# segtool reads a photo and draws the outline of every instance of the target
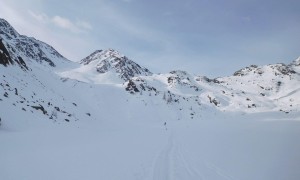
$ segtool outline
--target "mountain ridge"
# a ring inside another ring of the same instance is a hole
[[[99,102],[94,102],[93,97],[101,96],[104,100],[103,94],[110,96],[110,92],[117,92],[112,95],[120,98],[114,101],[130,101],[144,104],[145,108],[149,104],[155,104],[163,109],[167,108],[182,119],[191,118],[201,118],[203,114],[210,112],[241,112],[246,113],[269,112],[279,112],[290,113],[297,112],[300,108],[300,100],[296,97],[300,96],[300,57],[287,65],[280,63],[271,65],[259,66],[253,65],[237,71],[231,76],[210,79],[205,76],[198,76],[192,75],[185,71],[177,70],[166,73],[156,74],[138,64],[114,49],[96,50],[78,63],[70,61],[61,55],[50,45],[26,36],[20,35],[7,23],[0,23],[0,36],[3,43],[0,47],[0,61],[2,72],[2,85],[0,89],[3,95],[0,102],[6,104],[8,103],[15,107],[22,102],[19,109],[24,113],[38,111],[44,116],[53,120],[55,116],[62,121],[71,120],[76,121],[82,117],[93,114],[97,114],[95,107],[102,108],[106,105],[99,107]],[[82,104],[89,108],[82,110],[77,109]],[[28,86],[34,82],[35,91],[31,90]],[[74,95],[70,96],[66,93],[73,91]],[[65,106],[66,100],[71,106]],[[12,32],[12,36],[4,34]],[[42,93],[48,94],[46,98]],[[116,94],[122,94],[121,98]],[[95,109],[90,111],[87,109]]]

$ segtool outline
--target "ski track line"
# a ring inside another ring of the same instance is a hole
[[[187,158],[189,153],[183,148],[180,145],[176,140],[173,130],[171,130],[165,147],[164,147],[154,163],[153,180],[213,180],[235,180],[235,178],[230,175],[222,169],[217,166],[211,162],[206,161],[202,159],[193,160],[193,161]]]
[[[212,170],[221,177],[225,178],[225,180],[235,180],[235,178],[234,178],[223,170],[215,165],[216,164],[211,163],[207,163],[207,165],[206,165],[208,168]]]
[[[203,180],[203,178],[195,169],[191,167],[184,157],[182,153],[177,145],[174,140],[174,136],[172,131],[169,136],[168,141],[166,147],[162,150],[155,163],[153,176],[153,180],[183,180],[187,179],[192,180]]]
[[[161,152],[159,156],[157,157],[154,168],[153,180],[166,180],[170,179],[170,173],[169,175],[170,169],[170,153],[173,147],[173,143],[170,135],[168,139],[167,145],[166,146]]]
[[[202,159],[200,154],[197,159],[193,159],[193,161],[188,161],[187,166],[191,167],[190,169],[194,171],[196,174],[201,175],[202,179],[207,180],[205,179],[212,180],[236,180],[236,178],[235,178],[230,175],[224,170],[220,168],[216,165],[209,161]],[[186,150],[185,148],[180,148],[180,149],[182,155],[187,154],[189,154],[188,151],[184,151]],[[191,159],[183,158],[183,159],[186,163],[188,159],[189,160]],[[185,152],[183,154],[182,151],[183,151]]]

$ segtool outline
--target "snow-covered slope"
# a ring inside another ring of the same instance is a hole
[[[298,98],[300,94],[300,83],[299,69],[292,63],[288,65],[282,64],[276,64],[268,65],[260,67],[254,66],[247,67],[234,73],[234,76],[229,77],[219,78],[216,80],[220,81],[220,84],[234,91],[238,95],[239,99],[233,97],[231,101],[231,108],[236,104],[241,104],[240,108],[261,109],[271,111],[283,111],[287,113],[291,111],[298,111],[300,107],[300,99]]]
[[[16,100],[10,104],[14,104],[30,99],[36,103],[38,98],[44,102],[37,105],[26,103],[28,107],[37,106],[36,110],[46,110],[44,114],[51,117],[48,112],[53,111],[53,107],[47,104],[54,104],[49,97],[59,97],[63,99],[70,95],[69,91],[79,93],[71,96],[68,101],[75,101],[74,97],[82,99],[93,99],[86,94],[80,90],[84,89],[93,88],[98,90],[88,95],[95,96],[102,91],[98,88],[104,86],[123,91],[132,99],[139,101],[145,104],[154,103],[171,108],[175,115],[173,119],[199,118],[205,112],[217,111],[257,112],[281,111],[285,113],[298,112],[300,105],[300,82],[300,62],[299,58],[288,65],[282,64],[267,65],[260,67],[253,65],[235,72],[233,76],[211,79],[204,76],[196,76],[184,71],[178,70],[163,74],[153,74],[146,68],[139,65],[117,51],[112,49],[96,51],[78,63],[67,60],[48,44],[20,34],[4,20],[0,18],[0,31],[1,41],[0,46],[1,68],[6,68],[2,72],[2,90],[5,98],[10,91]],[[27,85],[33,82],[38,82],[34,93]],[[51,94],[41,97],[32,96],[32,94],[44,94],[51,89]],[[16,93],[12,93],[15,88],[20,93],[28,94],[21,97]],[[67,89],[60,92],[56,91],[60,88]],[[61,105],[65,102],[58,100]],[[58,82],[52,84],[47,81]],[[75,88],[81,84],[79,90]],[[95,107],[91,102],[85,101],[88,103]],[[65,114],[74,114],[71,111]],[[54,84],[60,84],[59,88]],[[79,112],[83,114],[87,112]]]
[[[96,51],[87,57],[80,61],[81,64],[96,67],[96,71],[101,74],[104,74],[112,71],[118,75],[121,79],[126,81],[133,77],[138,76],[144,75],[145,76],[153,74],[146,68],[142,67],[117,51],[112,49],[107,49],[109,50],[100,50]]]
[[[78,63],[67,60],[54,49],[45,43],[19,34],[4,20],[0,18],[0,160],[1,178],[9,180],[30,179],[34,180],[61,179],[67,180],[98,179],[183,180],[216,179],[224,180],[235,179],[252,180],[279,180],[284,179],[299,180],[300,125],[299,98],[300,57],[288,65],[278,64],[259,67],[251,66],[236,72],[233,76],[211,79],[204,76],[196,76],[180,70],[162,74],[155,74],[112,49],[96,51]]]
[[[6,119],[17,119],[21,121],[19,117],[34,119],[39,118],[62,122],[75,121],[87,115],[85,114],[90,112],[86,109],[87,105],[81,108],[76,105],[81,103],[81,98],[75,95],[71,95],[72,89],[65,86],[61,78],[55,72],[63,69],[67,67],[73,67],[75,63],[73,63],[62,56],[52,47],[45,43],[23,35],[21,35],[15,31],[13,27],[9,25],[7,21],[0,19],[0,35],[1,39],[0,46],[0,72],[1,76],[0,83],[0,90],[1,94],[0,101],[1,106],[3,106],[2,111],[0,118],[4,121]],[[3,113],[7,111],[11,113]]]
[[[110,84],[115,87],[121,87],[132,95],[133,98],[147,99],[147,96],[155,95],[151,99],[168,104],[181,109],[182,104],[186,103],[201,109],[203,105],[207,105],[222,111],[237,111],[254,112],[277,111],[287,112],[296,111],[300,108],[299,90],[300,88],[300,62],[299,58],[287,65],[283,64],[276,64],[259,67],[255,65],[252,65],[235,72],[233,76],[210,79],[204,76],[195,76],[183,71],[179,70],[164,74],[153,74],[146,68],[142,67],[117,51],[112,49],[104,50],[98,50],[85,58],[78,63],[72,62],[65,58],[49,45],[35,39],[19,34],[5,19],[0,19],[0,55],[1,59],[0,63],[4,66],[14,65],[16,64],[24,71],[32,70],[34,75],[36,69],[49,73],[57,78],[72,79],[74,83],[78,81],[84,82],[90,85],[103,84]],[[39,72],[38,76],[43,73]],[[43,83],[47,83],[40,80]]]
[[[98,50],[93,53],[80,61],[81,66],[62,73],[60,74],[65,77],[75,78],[82,81],[91,83],[96,84],[104,84],[102,83],[111,84],[119,84],[129,80],[133,77],[140,76],[147,76],[153,74],[146,68],[142,67],[117,51],[112,49],[106,50]]]
[[[133,94],[140,94],[144,91],[155,91],[156,94],[171,94],[174,96],[173,101],[168,100],[176,104],[182,100],[186,101],[190,98],[197,100],[199,105],[204,104],[213,106],[218,109],[224,111],[262,112],[273,111],[281,111],[287,113],[294,111],[298,111],[300,108],[300,98],[298,98],[300,94],[300,74],[298,62],[299,58],[289,65],[281,64],[276,64],[259,67],[254,65],[245,68],[235,72],[233,76],[214,79],[210,79],[204,76],[194,76],[182,71],[173,71],[169,73],[149,76],[146,77],[142,76],[133,78],[125,84],[126,90]]]

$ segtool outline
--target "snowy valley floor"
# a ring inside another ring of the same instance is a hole
[[[227,114],[208,119],[195,120],[167,120],[167,131],[164,126],[164,122],[152,121],[146,121],[139,119],[128,121],[121,120],[112,122],[99,120],[87,122],[80,121],[71,123],[54,123],[50,121],[26,120],[26,128],[14,128],[3,123],[0,129],[0,179],[7,180],[97,180],[101,179],[122,180],[296,180],[300,179],[300,114],[267,113],[267,114],[239,115]]]

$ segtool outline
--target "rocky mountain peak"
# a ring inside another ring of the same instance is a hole
[[[69,61],[59,53],[51,46],[43,42],[30,37],[24,35],[20,35],[6,20],[0,18],[0,38],[2,45],[2,52],[5,48],[5,57],[9,58],[10,60],[7,59],[5,62],[11,62],[9,63],[2,63],[7,65],[10,64],[14,64],[13,61],[20,65],[22,69],[27,69],[26,66],[27,63],[37,62],[44,65],[48,66],[53,67],[59,66]],[[4,56],[3,52],[2,54],[3,58]]]
[[[95,51],[91,54],[85,58],[80,61],[80,63],[86,65],[93,61],[97,60],[101,60],[110,59],[112,60],[117,58],[121,60],[124,60],[125,58],[125,56],[119,52],[113,49],[110,48],[106,50],[97,50]]]
[[[19,35],[17,31],[4,19],[1,19],[0,17],[0,34],[5,36],[6,38],[10,39],[18,37]]]
[[[256,72],[256,70],[258,74],[262,74],[263,72],[260,67],[259,67],[256,65],[249,65],[251,66],[247,67],[241,69],[237,71],[232,75],[237,76],[244,76],[250,73],[251,72]]]
[[[180,83],[183,81],[185,81],[186,82],[191,80],[192,78],[192,76],[185,71],[179,70],[174,70],[172,71],[171,71],[169,76],[168,77],[168,82],[169,84]]]
[[[84,64],[85,65],[89,64],[91,61],[95,60],[101,56],[101,52],[103,52],[103,50],[97,50],[95,51],[85,58],[80,61],[80,64]]]
[[[276,64],[272,64],[264,66],[262,66],[252,65],[239,70],[234,73],[234,76],[244,76],[252,74],[252,75],[256,74],[258,75],[262,75],[265,73],[270,73],[276,75],[274,76],[281,75],[290,75],[295,73],[295,71],[290,67],[292,66],[288,65],[282,63],[278,63]],[[296,62],[295,60],[294,63]]]
[[[97,72],[103,74],[109,72],[113,72],[117,73],[120,78],[126,81],[133,77],[142,75],[147,76],[153,74],[146,68],[142,67],[119,52],[113,49],[108,49],[106,50],[98,50],[94,52],[90,55],[80,61],[81,64],[85,65],[89,65],[96,66],[96,68]]]
[[[181,70],[174,70],[169,72],[171,73],[169,74],[172,74],[180,76],[186,76],[189,74],[185,71]]]

